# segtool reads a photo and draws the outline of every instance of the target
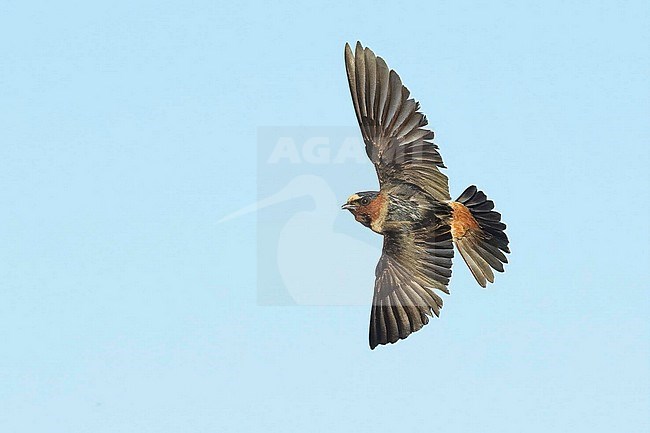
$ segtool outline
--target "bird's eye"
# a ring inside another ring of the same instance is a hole
[[[360,200],[361,205],[368,205],[370,201],[369,198],[365,197]]]

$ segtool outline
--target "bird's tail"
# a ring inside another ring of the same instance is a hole
[[[509,241],[505,232],[506,226],[501,220],[501,214],[493,210],[495,205],[484,193],[472,185],[461,194],[456,201],[450,203],[452,209],[451,230],[454,242],[460,253],[476,280],[482,287],[486,287],[486,281],[494,282],[494,276],[492,269],[501,272],[505,271],[503,265],[508,262],[504,253],[510,253],[508,246]]]

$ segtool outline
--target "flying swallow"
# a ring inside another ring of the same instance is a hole
[[[354,54],[346,43],[345,64],[354,108],[368,156],[374,165],[379,179],[380,190],[359,192],[350,196],[342,208],[349,210],[357,221],[384,237],[382,254],[375,270],[375,286],[370,320],[369,347],[397,342],[422,328],[434,314],[438,317],[444,301],[437,292],[449,293],[448,287],[455,245],[479,285],[483,287],[494,282],[494,271],[503,272],[509,243],[500,214],[494,210],[494,203],[472,184],[455,201],[451,200],[447,176],[440,170],[445,168],[437,145],[433,143],[434,132],[426,128],[428,121],[396,72],[388,67],[384,60],[357,42]]]

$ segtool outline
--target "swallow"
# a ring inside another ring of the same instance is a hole
[[[474,185],[470,186],[455,200],[451,200],[447,176],[440,170],[446,168],[433,138],[435,133],[427,127],[428,121],[396,72],[388,67],[385,61],[357,42],[354,53],[348,43],[345,47],[345,65],[354,109],[368,156],[375,167],[380,187],[379,191],[365,191],[352,194],[341,208],[349,211],[358,222],[383,236],[382,254],[376,267],[373,299],[370,317],[369,342],[371,349],[406,338],[426,325],[434,314],[439,316],[443,301],[439,293],[450,294],[448,289],[455,246],[479,285],[483,287],[494,282],[494,271],[503,272],[509,252],[509,241],[500,214],[494,210],[494,203]]]

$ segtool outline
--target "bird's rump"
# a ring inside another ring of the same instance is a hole
[[[510,253],[509,240],[505,232],[506,224],[501,221],[501,214],[495,211],[493,201],[488,199],[484,192],[478,190],[473,184],[465,190],[455,202],[451,202],[452,211],[451,230],[454,242],[476,280],[482,287],[486,287],[488,281],[494,283],[494,275],[493,270],[504,272],[504,264],[509,262],[504,253]]]

